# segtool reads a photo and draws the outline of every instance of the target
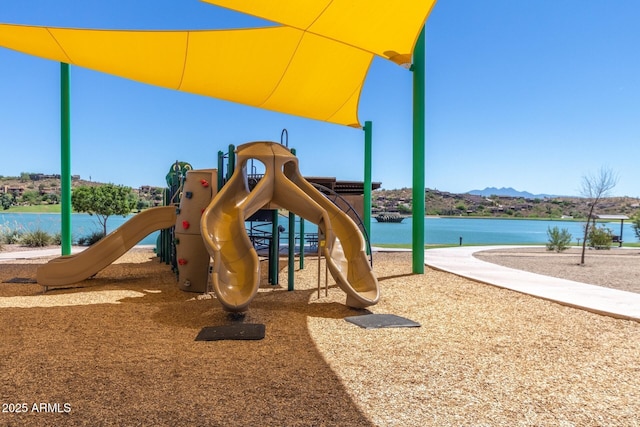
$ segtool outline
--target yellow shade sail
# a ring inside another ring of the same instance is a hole
[[[410,63],[413,50],[417,37],[437,0],[303,0],[229,0],[202,0],[202,1],[262,18],[318,35],[367,51],[400,64]]]
[[[185,31],[139,31],[76,29],[0,24],[0,46],[37,56],[95,70],[150,84],[226,100],[275,111],[360,128],[357,112],[360,94],[373,56],[377,55],[401,64],[410,64],[415,42],[436,0],[305,0],[303,8],[298,0],[202,0],[210,3],[277,22],[284,26],[248,29]]]
[[[357,115],[358,99],[373,55],[291,27],[275,27],[252,29],[196,31],[134,31],[71,29],[0,24],[0,45],[14,50],[111,74],[154,85],[222,99],[271,110],[349,126],[360,126]]]

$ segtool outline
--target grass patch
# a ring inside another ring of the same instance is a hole
[[[6,210],[0,211],[4,213],[61,213],[61,204],[54,204],[46,205],[40,205],[18,206],[13,206]]]
[[[634,247],[632,248],[640,247],[640,242],[633,242],[631,243],[623,243],[623,247]],[[616,247],[617,245],[618,244],[613,244],[612,247]]]
[[[527,243],[480,243],[462,244],[466,247],[479,246],[491,246],[495,245],[500,246],[543,246],[543,243]],[[372,243],[372,246],[377,247],[391,249],[412,249],[412,244],[398,244]],[[426,249],[433,249],[453,247],[459,247],[459,244],[444,244],[425,244],[424,247]],[[632,243],[628,246],[636,246],[640,247],[640,243]]]

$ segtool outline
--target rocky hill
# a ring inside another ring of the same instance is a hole
[[[564,217],[585,218],[590,207],[587,199],[576,197],[557,197],[533,198],[502,196],[485,196],[466,193],[458,194],[435,190],[427,189],[425,195],[425,211],[427,215],[460,216],[524,217],[533,218],[559,218]],[[410,213],[412,202],[411,188],[396,190],[378,190],[373,192],[373,200],[372,205],[375,212],[389,212]],[[599,203],[596,214],[621,214],[631,216],[640,213],[640,199],[627,197],[613,197],[604,199]]]
[[[427,189],[425,195],[425,211],[427,215],[460,216],[524,217],[533,218],[559,218],[564,217],[585,218],[589,207],[587,199],[575,197],[559,197],[487,196],[467,193],[459,194],[431,189]],[[60,187],[60,176],[52,175],[23,173],[20,177],[10,177],[0,176],[0,197],[5,193],[12,194],[15,199],[14,204],[22,204],[59,203]],[[392,190],[377,190],[373,192],[372,209],[374,213],[387,212],[410,214],[412,207],[412,190],[407,188]],[[630,217],[640,213],[640,199],[627,197],[605,198],[599,203],[597,214],[623,214]],[[142,207],[162,205],[163,187],[144,186],[133,190],[139,197]],[[75,175],[72,180],[72,188],[85,185],[94,186],[102,183],[84,180]]]
[[[0,197],[7,193],[13,197],[13,204],[27,205],[38,204],[54,204],[59,203],[61,182],[59,175],[50,175],[39,173],[24,173],[19,177],[4,176],[0,175]],[[143,186],[144,187],[131,189],[137,194],[144,207],[162,205],[162,200],[163,188],[159,187]],[[83,186],[98,186],[104,183],[85,180],[76,175],[72,177],[72,188]]]

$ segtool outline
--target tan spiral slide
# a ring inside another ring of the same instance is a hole
[[[346,304],[351,307],[362,308],[376,304],[379,298],[378,282],[370,266],[366,255],[364,238],[353,221],[302,177],[299,171],[297,158],[284,146],[271,142],[255,142],[242,145],[237,148],[237,168],[231,178],[214,198],[202,215],[201,228],[205,245],[213,260],[212,280],[214,292],[226,310],[234,312],[245,311],[257,292],[259,285],[259,260],[245,229],[244,220],[260,209],[283,208],[318,225],[320,233],[325,238],[320,244],[334,280],[347,295]],[[265,164],[265,173],[253,190],[249,188],[247,173],[247,161],[255,159]]]

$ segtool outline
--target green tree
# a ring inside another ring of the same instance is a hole
[[[130,187],[120,186],[112,184],[106,184],[99,186],[82,186],[73,190],[72,195],[72,205],[74,210],[96,216],[103,229],[103,234],[106,235],[108,216],[117,215],[126,216],[136,206],[136,198]]]
[[[548,237],[548,242],[546,246],[548,251],[554,250],[559,253],[569,248],[572,236],[566,227],[561,230],[556,226],[554,228],[548,227],[547,233]]]
[[[632,218],[632,226],[636,235],[637,238],[640,239],[640,213],[638,214],[636,214],[635,217]]]
[[[14,199],[13,195],[9,193],[3,193],[0,197],[0,206],[5,210],[9,209],[13,203]]]
[[[398,204],[397,207],[398,211],[403,214],[410,214],[412,210],[411,209],[410,207],[405,204]]]
[[[35,191],[26,191],[22,194],[21,199],[21,201],[26,204],[31,205],[39,204],[40,200],[40,196],[39,192]]]
[[[42,201],[45,202],[52,204],[58,204],[59,202],[60,197],[56,194],[52,193],[50,194],[46,194],[42,196]]]
[[[136,203],[136,209],[139,211],[146,209],[150,207],[150,205],[149,201],[141,199],[139,199]]]

